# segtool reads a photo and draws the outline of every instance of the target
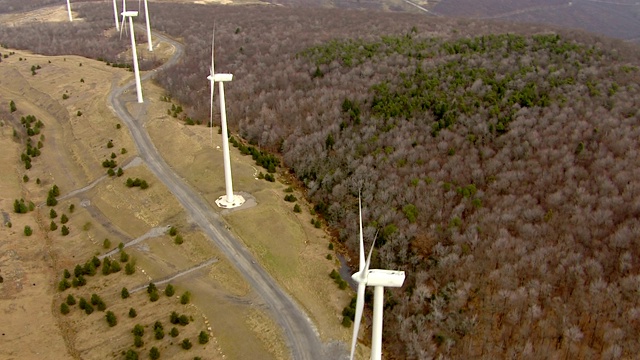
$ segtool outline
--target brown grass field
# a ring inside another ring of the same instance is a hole
[[[73,56],[47,57],[18,51],[0,64],[0,104],[8,109],[9,100],[16,101],[17,111],[0,120],[1,159],[5,170],[0,176],[0,208],[8,223],[0,227],[0,276],[0,309],[2,313],[0,359],[55,359],[90,359],[123,358],[123,351],[134,349],[145,359],[151,346],[158,346],[163,358],[188,359],[198,356],[208,359],[287,359],[288,355],[281,333],[256,296],[234,268],[190,221],[182,208],[159,180],[140,162],[136,162],[136,149],[126,128],[116,129],[120,122],[107,106],[107,95],[113,85],[130,80],[130,73],[109,67],[103,63]],[[351,331],[340,326],[341,310],[349,301],[350,292],[338,290],[327,274],[340,265],[327,259],[328,234],[311,226],[308,206],[302,203],[303,213],[292,212],[293,204],[283,201],[286,185],[256,179],[257,169],[252,160],[232,149],[234,189],[255,200],[256,206],[233,212],[220,212],[233,233],[243,241],[257,259],[300,304],[314,321],[324,341],[338,340],[348,342]],[[224,192],[220,138],[215,127],[212,144],[210,129],[203,126],[188,126],[167,114],[170,103],[160,101],[163,90],[148,82],[144,82],[145,105],[129,105],[131,113],[143,115],[144,125],[168,163],[211,204]],[[57,292],[57,284],[62,278],[62,272],[108,251],[101,246],[106,237],[112,242],[109,250],[143,235],[153,228],[174,225],[185,242],[178,246],[168,234],[147,239],[124,250],[136,261],[137,272],[129,277],[122,272],[109,275],[86,276],[87,286]],[[171,281],[179,295],[188,290],[193,294],[191,305],[181,305],[177,299],[162,296],[152,304],[143,289],[124,300],[119,297],[122,287],[132,289],[173,275],[211,259],[217,260],[210,265]],[[22,133],[19,118],[31,114],[45,123],[42,154],[32,160],[33,167],[27,171],[20,159],[27,135]],[[62,315],[59,307],[69,294],[87,299],[95,292],[119,318],[116,326],[108,327],[101,310],[86,316],[75,304],[68,315]],[[53,220],[61,228],[60,215],[67,214],[70,234],[62,237],[60,230],[50,231],[49,207],[44,204],[48,191],[55,183],[61,190],[60,201],[54,208],[59,216]],[[175,338],[169,336],[171,310],[191,316],[194,320],[184,328],[178,325],[181,334]],[[122,177],[107,177],[101,163],[111,157],[112,152],[119,166],[131,163]],[[34,211],[24,214],[13,213],[13,201],[22,198],[37,205]],[[144,345],[135,349],[130,331],[136,323],[145,326]],[[150,185],[149,189],[127,188],[123,183],[127,177],[145,179]],[[167,334],[162,340],[154,340],[152,327],[155,320],[162,323]],[[198,344],[197,335],[203,329],[213,336],[207,345]],[[194,347],[186,352],[177,343],[188,337]],[[64,199],[65,195],[92,183],[92,187]],[[133,320],[126,315],[132,306],[139,315]],[[24,236],[24,225],[33,227],[33,236]],[[31,65],[41,65],[35,76],[31,74]],[[107,149],[109,140],[115,145]]]

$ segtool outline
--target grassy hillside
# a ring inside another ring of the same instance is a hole
[[[184,40],[188,50],[184,61],[156,79],[176,99],[189,106],[188,115],[202,120],[208,117],[208,71],[211,25],[216,18],[216,69],[234,73],[234,81],[226,87],[230,126],[252,144],[281,153],[284,161],[307,188],[309,197],[346,247],[355,255],[357,223],[357,192],[363,190],[367,244],[378,230],[374,266],[407,270],[409,276],[403,288],[386,292],[385,347],[388,358],[431,358],[440,354],[453,358],[547,358],[629,358],[640,351],[635,335],[640,331],[638,240],[640,233],[640,186],[637,148],[639,136],[637,108],[640,96],[637,48],[579,33],[556,33],[540,28],[461,20],[443,20],[405,14],[324,10],[304,11],[261,6],[249,7],[183,6],[158,3],[155,28]],[[88,19],[109,18],[107,6],[79,9]],[[0,33],[2,42],[11,40]]]

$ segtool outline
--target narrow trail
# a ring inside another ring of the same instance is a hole
[[[164,160],[155,147],[149,135],[144,128],[142,120],[134,118],[126,107],[127,101],[123,96],[124,92],[134,92],[135,82],[131,82],[121,87],[114,87],[108,98],[108,105],[128,128],[137,148],[139,156],[156,178],[163,183],[181,204],[192,220],[197,224],[210,240],[236,268],[266,305],[273,318],[282,329],[292,359],[299,360],[325,359],[323,345],[313,323],[302,309],[256,261],[244,245],[227,230],[224,221],[198,193],[182,180]],[[174,55],[164,64],[140,77],[143,82],[163,70],[179,62],[184,53],[183,45],[161,34],[153,33],[156,38],[175,47]],[[140,105],[136,103],[132,103],[133,107]],[[204,82],[206,74],[202,74]],[[145,104],[140,104],[144,109]]]
[[[218,262],[218,258],[212,258],[204,262],[171,275],[157,279],[150,280],[156,285],[162,285],[167,283],[178,278],[186,275],[197,270],[201,269]],[[149,284],[143,284],[133,288],[128,292],[133,293],[143,290],[147,288]]]
[[[159,237],[163,235],[167,232],[167,227],[156,227],[139,237],[131,241],[124,243],[123,249],[128,247],[133,246],[145,240],[150,238]],[[121,250],[117,247],[108,252],[97,257],[100,259],[117,254]]]

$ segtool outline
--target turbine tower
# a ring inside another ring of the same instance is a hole
[[[71,14],[70,0],[66,0],[67,6],[67,8],[69,20],[71,22],[73,21],[72,12]]]
[[[116,0],[113,0],[114,19],[115,21],[116,30],[120,32],[120,28],[118,14],[118,10]]]
[[[138,15],[138,11],[125,11],[121,14],[123,15],[123,20],[121,29],[125,28],[124,22],[126,18],[129,18],[129,26],[131,37],[132,49],[132,53],[134,68],[134,73],[136,84],[137,99],[138,103],[143,103],[141,84],[139,70],[136,47],[133,22],[133,17]]]
[[[148,49],[151,53],[153,51],[153,47],[151,34],[150,23],[148,8],[148,4],[147,0],[144,0],[144,7],[145,13],[146,27],[148,43]],[[140,9],[140,0],[139,1],[139,11]]]
[[[361,201],[359,195],[359,227],[360,231],[359,242],[359,271],[353,274],[352,277],[358,284],[356,303],[356,311],[354,321],[354,329],[352,337],[352,343],[350,359],[354,360],[355,349],[364,306],[364,295],[366,286],[374,286],[374,303],[372,329],[372,333],[371,360],[380,360],[382,351],[383,304],[384,302],[384,287],[402,287],[405,277],[404,271],[385,270],[377,269],[369,269],[372,251],[375,244],[375,238],[365,263],[364,256],[364,246],[362,224],[362,218]]]
[[[215,73],[214,69],[214,50],[215,28],[212,38],[212,56],[211,60],[210,75],[206,78],[210,81],[211,89],[210,123],[212,127],[213,109],[213,104],[214,86],[215,82],[219,83],[219,95],[221,118],[222,146],[223,150],[223,159],[225,180],[226,194],[222,196],[215,201],[218,206],[224,208],[232,208],[237,207],[243,204],[245,200],[242,196],[233,194],[232,179],[230,160],[228,136],[226,117],[226,109],[224,93],[224,82],[232,80],[233,75],[226,73]]]

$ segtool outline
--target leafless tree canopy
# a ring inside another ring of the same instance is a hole
[[[379,229],[374,266],[406,270],[409,276],[403,289],[386,291],[385,338],[388,358],[428,359],[442,355],[446,358],[630,358],[640,353],[639,254],[640,243],[639,84],[638,48],[582,33],[550,31],[543,28],[466,20],[444,20],[415,15],[317,9],[313,11],[266,6],[214,6],[153,3],[153,27],[186,43],[186,59],[155,79],[196,118],[208,117],[208,74],[211,28],[216,20],[216,70],[234,73],[234,81],[226,87],[230,127],[250,143],[277,153],[307,187],[309,198],[349,250],[357,249],[357,191],[362,190],[368,239]],[[78,11],[94,25],[42,25],[0,30],[0,42],[46,53],[81,53],[113,59],[127,45],[102,32],[111,18],[108,4],[79,7]],[[50,45],[63,34],[75,35],[75,48]],[[101,42],[112,44],[104,54],[94,47]]]

